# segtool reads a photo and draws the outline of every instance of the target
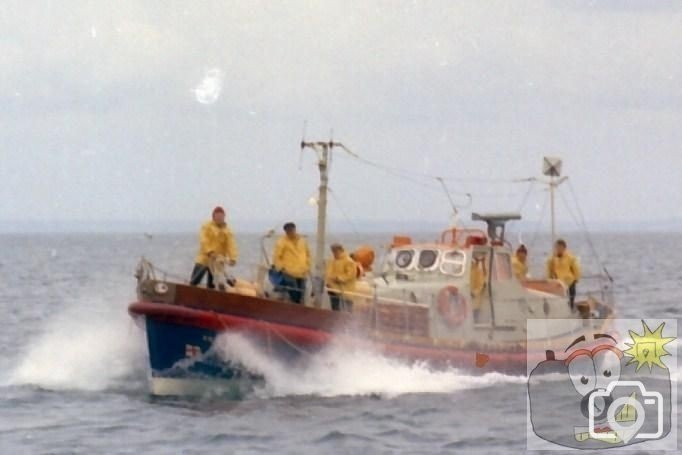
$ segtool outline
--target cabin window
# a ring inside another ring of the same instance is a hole
[[[414,250],[402,250],[397,252],[395,262],[397,267],[403,269],[407,268],[411,265],[414,255]]]
[[[495,253],[494,263],[493,270],[493,279],[498,280],[508,280],[512,278],[512,274],[510,258],[509,254],[505,253]]]
[[[451,251],[444,254],[443,260],[441,264],[441,272],[445,274],[458,276],[463,274],[464,270],[465,259],[465,255],[458,251]]]
[[[431,269],[436,263],[438,256],[437,251],[431,250],[422,250],[419,255],[419,267],[422,269]]]

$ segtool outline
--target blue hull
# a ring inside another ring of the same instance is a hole
[[[145,319],[151,374],[152,393],[159,395],[233,394],[246,392],[259,377],[252,375],[236,365],[222,359],[212,348],[217,332],[207,329],[170,323],[147,317]]]

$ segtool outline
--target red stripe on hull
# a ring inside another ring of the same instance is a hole
[[[334,334],[326,331],[288,325],[209,311],[194,309],[181,306],[146,302],[136,302],[129,305],[129,313],[134,316],[147,316],[174,324],[194,326],[220,332],[227,331],[244,332],[262,339],[267,339],[272,343],[285,343],[295,345],[305,350],[315,350],[323,348],[336,339],[342,345],[357,348],[363,346],[390,356],[416,362],[422,361],[434,366],[444,367],[451,366],[476,370],[481,373],[495,371],[519,374],[525,374],[528,354],[535,363],[545,359],[545,351],[529,353],[525,351],[481,353],[475,350],[419,345],[401,342],[390,342],[369,337],[367,334],[353,333]],[[477,366],[477,357],[486,359]]]

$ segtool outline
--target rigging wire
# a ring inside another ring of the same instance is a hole
[[[538,180],[534,178],[509,179],[493,178],[474,178],[444,177],[433,174],[415,172],[388,165],[365,158],[344,146],[339,147],[351,158],[370,167],[380,170],[387,174],[432,191],[440,193],[444,192],[454,213],[458,213],[458,207],[454,202],[452,195],[464,196],[468,198],[468,205],[460,208],[470,207],[472,203],[472,194],[467,192],[450,192],[445,182],[449,181],[453,182],[508,183],[506,184],[529,183],[528,187],[524,193],[522,200],[517,211],[521,212],[527,203],[533,191]],[[559,192],[569,213],[578,227],[582,229],[591,252],[599,261],[599,257],[588,232],[584,216],[577,201],[575,192],[569,179],[569,186],[577,211],[577,217],[563,193]],[[534,245],[537,240],[539,230],[547,204],[546,196],[540,209],[540,216],[536,224],[530,245]],[[353,230],[358,233],[356,228],[334,192],[330,191],[342,214]],[[499,198],[499,194],[482,194],[475,197],[492,197]],[[424,180],[436,181],[439,185],[434,185],[426,182]],[[608,274],[608,270],[599,262],[599,266]],[[507,198],[513,195],[507,193]]]
[[[482,183],[517,183],[520,181],[524,181],[527,179],[510,179],[488,178],[471,178],[449,177],[443,177],[432,174],[415,172],[387,165],[367,159],[352,151],[344,147],[343,149],[347,154],[349,156],[365,164],[385,171],[403,176],[407,176],[435,180],[441,180],[457,182],[466,182],[473,183],[477,182]]]
[[[351,228],[354,234],[359,235],[360,233],[356,226],[348,215],[346,211],[338,198],[335,193],[331,188],[328,188],[328,193],[332,196],[342,215]]]
[[[557,190],[567,211],[573,220],[576,225],[583,233],[586,241],[590,250],[590,252],[594,257],[599,265],[603,270],[603,266],[600,261],[595,249],[587,232],[585,227],[581,223],[579,219],[575,214],[571,205],[566,197],[563,192],[559,188]]]
[[[561,198],[567,211],[571,217],[573,221],[578,228],[581,228],[579,221],[567,199],[562,191],[558,188],[557,187],[557,192]]]
[[[534,227],[533,232],[533,236],[528,246],[532,248],[536,243],[539,232],[541,223],[542,225],[543,218],[547,204],[547,200],[549,199],[549,195],[545,195],[547,196],[543,199],[543,203],[540,209],[540,215]]]
[[[525,206],[531,193],[533,193],[534,186],[536,182],[535,180],[528,180],[529,183],[528,188],[524,195],[522,200],[517,210],[517,213],[521,214]],[[523,245],[522,235],[523,237],[523,229],[521,228],[518,234],[518,243]]]
[[[446,184],[442,178],[438,177],[436,178],[442,186],[442,188],[446,195],[451,207],[453,211],[453,216],[457,217],[459,211],[456,205]],[[469,208],[472,204],[472,197],[470,193],[465,193],[468,199],[468,205],[459,208]]]
[[[527,202],[530,195],[533,191],[536,182],[534,181],[530,181],[528,188],[517,210],[517,212],[521,213]]]
[[[579,224],[577,220],[575,221],[583,231],[584,237],[592,254],[600,267],[605,273],[610,281],[613,281],[613,279],[606,268],[602,263],[590,236],[586,221],[583,213],[578,202],[577,196],[569,178],[568,182],[567,180],[569,190],[572,196],[577,212],[579,216]],[[563,193],[561,193],[562,197],[563,199]],[[564,201],[566,203],[565,198]]]
[[[386,166],[381,165],[364,159],[355,154],[355,153],[344,147],[343,150],[350,156],[362,163],[366,165],[382,171],[387,174],[410,182],[416,185],[439,193],[442,191],[440,186],[430,184],[416,178],[415,179],[415,174],[405,172],[401,170]],[[424,177],[423,175],[419,175],[416,177]]]
[[[501,194],[479,194],[473,195],[469,192],[452,192],[445,186],[445,182],[450,181],[455,181],[460,182],[469,181],[508,183],[517,183],[529,181],[526,179],[463,179],[444,177],[428,174],[412,172],[372,161],[364,158],[346,147],[341,147],[349,157],[365,165],[379,170],[387,174],[411,183],[418,186],[442,194],[444,190],[450,202],[452,199],[452,195],[467,197],[467,204],[458,208],[467,208],[471,206],[473,197],[480,198],[499,198]],[[439,183],[436,186],[423,180],[431,180]],[[508,197],[517,196],[517,192],[505,195]]]

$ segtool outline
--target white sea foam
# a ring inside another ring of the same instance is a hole
[[[424,365],[404,363],[366,350],[351,350],[342,346],[333,346],[311,357],[304,368],[290,366],[268,356],[246,338],[237,334],[223,334],[217,338],[215,346],[218,352],[226,359],[238,362],[254,373],[261,374],[265,377],[265,387],[259,392],[267,396],[310,395],[326,396],[381,394],[385,396],[393,396],[410,393],[449,393],[461,390],[481,388],[503,383],[525,383],[526,378],[522,376],[509,376],[499,373],[490,373],[478,376],[468,375],[454,369],[435,371]]]
[[[114,305],[99,298],[75,303],[64,311],[51,317],[36,338],[28,344],[26,351],[19,358],[18,363],[5,380],[6,385],[34,385],[48,389],[63,390],[90,390],[95,391],[129,384],[131,376],[145,368],[144,343],[144,336],[121,305]],[[135,376],[144,377],[144,373]]]

